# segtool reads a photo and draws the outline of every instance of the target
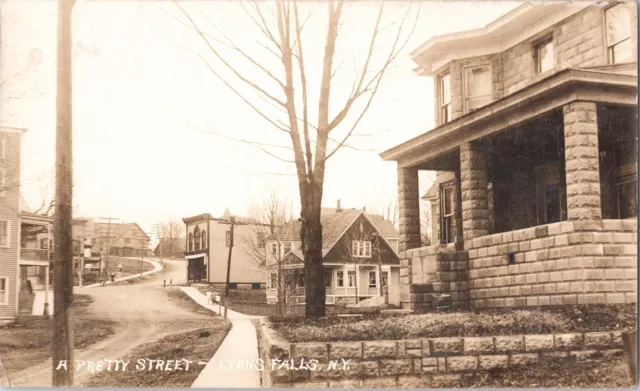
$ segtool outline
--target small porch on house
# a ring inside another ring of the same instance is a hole
[[[384,286],[389,286],[391,274],[391,265],[382,265],[382,278],[380,278],[379,267],[373,264],[363,264],[353,265],[339,264],[337,265],[325,265],[325,272],[324,276],[326,295],[326,304],[331,305],[342,303],[347,304],[352,304],[364,299],[375,296],[379,296],[384,293]],[[287,265],[282,268],[283,275],[280,281],[283,287],[283,293],[288,303],[295,304],[305,304],[304,272],[302,263],[296,265]],[[278,299],[278,269],[274,267],[269,269],[266,294],[268,303],[276,303]]]
[[[31,291],[36,290],[47,289],[51,283],[53,253],[52,249],[53,239],[51,234],[52,230],[53,218],[36,214],[22,212],[20,215],[20,241],[19,264],[20,290],[27,290]]]
[[[383,154],[384,159],[397,161],[400,220],[401,281],[402,299],[419,303],[424,292],[447,292],[456,300],[475,306],[523,306],[596,302],[601,303],[623,303],[635,300],[637,261],[636,239],[637,225],[637,89],[635,76],[567,69],[543,81],[454,120]],[[438,179],[426,198],[430,201],[433,220],[432,242],[437,246],[420,248],[418,174],[420,170],[438,171]]]

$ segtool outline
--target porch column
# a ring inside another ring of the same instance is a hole
[[[565,158],[567,206],[567,214],[568,220],[601,220],[600,178],[597,111],[596,104],[592,102],[574,102],[563,107],[564,123]]]
[[[471,143],[465,143],[460,146],[460,179],[463,239],[466,241],[478,237],[484,236],[488,234],[489,222],[489,214],[487,198],[487,183],[486,160],[485,152]]]
[[[418,169],[414,167],[409,168],[398,168],[398,198],[399,220],[399,235],[398,250],[401,252],[411,249],[420,247],[420,227],[419,194]]]

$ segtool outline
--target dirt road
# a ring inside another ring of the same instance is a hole
[[[150,279],[129,285],[99,287],[95,288],[75,288],[73,292],[90,295],[94,300],[89,310],[89,316],[111,319],[117,322],[115,335],[86,349],[75,351],[74,359],[90,361],[121,359],[131,350],[141,344],[152,342],[167,335],[179,332],[184,332],[204,327],[211,318],[205,315],[196,314],[183,308],[169,298],[166,292],[169,288],[163,288],[163,280],[173,279],[173,283],[183,283],[186,277],[186,262],[165,260],[169,268]],[[44,363],[20,372],[9,375],[14,386],[51,387],[52,364],[50,360]],[[77,371],[74,376],[74,386],[81,386],[91,374],[85,371]]]

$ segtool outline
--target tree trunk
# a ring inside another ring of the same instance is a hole
[[[322,226],[320,218],[320,206],[318,202],[318,205],[314,205],[304,212],[301,227],[301,240],[305,266],[304,270],[305,292],[305,316],[309,318],[325,317],[325,304],[326,292],[324,280],[324,274],[322,254]]]

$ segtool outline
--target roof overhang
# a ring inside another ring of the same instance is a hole
[[[410,54],[419,67],[414,70],[418,75],[431,76],[440,68],[453,60],[493,54],[502,52],[529,38],[551,27],[561,21],[590,6],[594,2],[578,2],[554,4],[546,3],[526,3],[517,7],[501,17],[481,28],[448,34],[436,36],[425,42]]]
[[[40,223],[53,223],[54,219],[54,217],[47,216],[33,213],[25,212],[20,212],[19,216],[20,218],[20,222],[23,223],[28,223],[26,224],[33,223],[37,224]]]
[[[15,133],[19,133],[17,134],[24,135],[27,131],[28,130],[24,128],[10,127],[1,126],[0,128],[0,132]]]
[[[186,224],[198,221],[207,220],[211,220],[213,219],[212,215],[208,213],[204,213],[196,216],[188,217],[182,219],[182,221]]]
[[[430,160],[452,152],[461,145],[523,123],[574,101],[585,101],[630,106],[637,106],[637,76],[579,69],[566,69],[550,76],[542,79],[523,89],[423,134],[399,145],[380,154],[383,160],[398,162],[398,167],[413,167],[418,166]]]

